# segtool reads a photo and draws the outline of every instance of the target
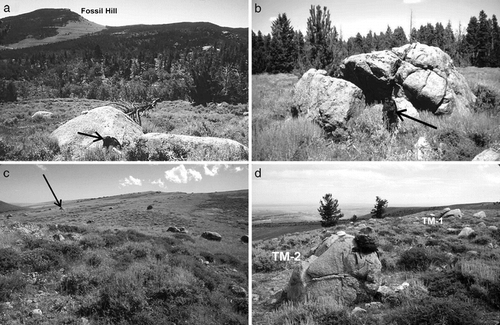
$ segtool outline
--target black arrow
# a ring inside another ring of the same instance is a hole
[[[420,120],[417,119],[408,115],[407,115],[402,112],[406,112],[408,110],[404,109],[402,110],[398,110],[397,113],[398,117],[403,121],[403,116],[420,123],[432,128],[437,129],[437,127]]]
[[[104,139],[97,131],[95,132],[97,136],[93,135],[80,132],[77,132],[78,134],[94,138],[96,139],[92,141],[95,142],[103,140],[104,142]]]
[[[57,202],[54,202],[55,205],[60,207],[62,210],[62,199],[58,200],[58,199],[50,185],[45,175],[43,173],[43,176],[53,195],[56,201]]]

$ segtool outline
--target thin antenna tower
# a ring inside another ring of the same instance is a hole
[[[410,35],[409,39],[410,41],[410,45],[412,42],[412,24],[413,16],[412,18],[413,14],[412,16],[412,11],[411,9],[410,24]]]

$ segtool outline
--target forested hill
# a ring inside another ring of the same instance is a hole
[[[192,102],[203,104],[211,102],[245,103],[248,98],[247,82],[248,52],[248,29],[222,27],[208,22],[180,23],[157,25],[136,25],[116,27],[107,27],[103,30],[70,40],[38,46],[0,51],[0,80],[0,89],[6,89],[0,100],[11,101],[20,98],[59,97],[74,97],[107,100],[115,100],[119,99],[136,102],[142,102],[157,98],[164,100],[186,99]],[[5,37],[13,31],[10,26]]]
[[[40,9],[29,13],[8,17],[2,19],[2,25],[3,37],[0,44],[4,45],[9,44],[15,44],[28,39],[39,40],[52,38],[46,42],[55,42],[63,40],[72,34],[69,38],[77,38],[83,35],[98,31],[104,29],[105,27],[89,21],[78,14],[73,12],[68,9]],[[60,39],[54,37],[59,34],[63,34]],[[69,27],[64,30],[60,29],[65,26]],[[40,43],[33,42],[35,46]],[[67,25],[73,23],[69,26]]]

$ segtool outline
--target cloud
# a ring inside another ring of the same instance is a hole
[[[204,168],[205,175],[209,176],[213,176],[212,177],[217,175],[219,170],[221,166],[222,165],[213,165],[212,168],[209,168],[205,163]]]
[[[161,178],[160,179],[152,181],[151,184],[156,185],[158,185],[160,188],[167,189],[167,187]]]
[[[277,18],[278,17],[270,17],[269,20],[271,22],[275,21]]]
[[[128,178],[124,178],[124,179],[119,181],[119,184],[123,187],[135,185],[136,186],[142,186],[142,181],[139,179],[132,177],[134,176],[129,176]]]
[[[402,1],[406,4],[413,4],[422,2],[424,0],[404,0]]]
[[[45,166],[40,164],[36,164],[37,167],[43,171],[46,171],[47,170],[47,166],[46,168]]]
[[[200,181],[202,178],[202,174],[193,169],[186,169],[184,165],[180,165],[180,166],[173,168],[170,170],[165,171],[165,177],[168,181],[176,183],[182,183],[184,184],[192,180],[196,181]]]

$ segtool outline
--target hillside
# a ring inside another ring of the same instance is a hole
[[[64,210],[60,210],[50,202],[38,204],[19,213],[12,213],[13,218],[0,220],[0,324],[18,324],[29,318],[31,324],[228,324],[247,324],[248,312],[248,245],[240,240],[241,236],[248,235],[248,190],[209,193],[145,192],[70,201],[63,203]],[[220,241],[208,240],[201,236],[205,231],[216,232],[222,237]]]
[[[23,208],[18,206],[6,203],[7,202],[0,201],[0,212],[12,211],[17,210],[23,209]]]
[[[440,210],[427,208],[426,212],[415,212],[398,217],[364,220],[351,224],[341,224],[331,228],[284,234],[277,238],[254,241],[252,251],[252,264],[253,324],[282,324],[305,325],[348,324],[353,325],[370,324],[375,325],[430,324],[495,325],[500,318],[500,268],[498,262],[500,258],[500,204],[479,203],[459,205],[463,214],[462,218],[451,217],[435,224],[424,224],[423,219],[431,213],[439,215]],[[323,297],[308,296],[307,301],[291,303],[282,299],[286,284],[301,281],[292,277],[293,270],[302,270],[317,257],[308,258],[323,240],[340,231],[352,235],[367,234],[374,239],[381,265],[380,286],[375,294],[362,291],[353,302],[346,303],[334,297],[336,291],[324,283]],[[290,260],[273,259],[273,252],[289,253]],[[474,231],[468,235],[459,234],[465,227]],[[473,215],[483,210],[484,216]],[[293,258],[300,255],[300,261]]]
[[[29,13],[8,17],[2,20],[5,25],[9,28],[1,44],[9,49],[16,49],[42,45],[78,38],[82,36],[104,30],[105,26],[94,23],[67,9],[40,9]]]

